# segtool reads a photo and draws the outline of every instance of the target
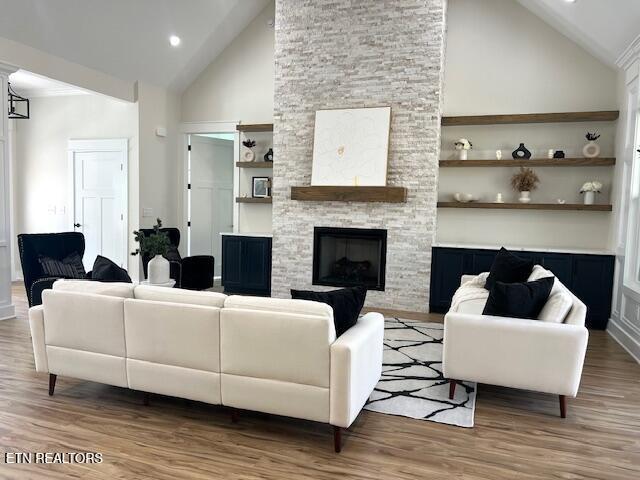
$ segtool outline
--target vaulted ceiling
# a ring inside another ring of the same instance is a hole
[[[180,91],[190,84],[197,76],[269,2],[269,0],[57,0],[0,0],[0,36],[128,81],[139,80]],[[181,43],[176,49],[168,44],[171,34],[181,37]]]
[[[598,58],[611,66],[615,66],[617,60],[631,43],[640,35],[640,0],[578,0],[571,2],[564,0],[518,0],[518,2],[556,29]]]

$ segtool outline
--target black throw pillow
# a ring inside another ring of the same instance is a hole
[[[541,279],[529,282],[519,283],[505,283],[497,281],[491,290],[483,311],[483,315],[489,315],[518,318],[533,319],[537,319],[540,313],[547,301],[554,283],[554,277],[546,277]]]
[[[291,295],[293,299],[307,300],[325,303],[333,308],[334,323],[337,337],[356,324],[365,301],[367,290],[365,287],[354,287],[324,292],[320,292],[296,290],[291,289]]]
[[[94,263],[91,278],[92,280],[104,282],[119,282],[132,283],[132,281],[126,270],[125,270],[107,258],[102,256],[98,255]]]
[[[533,261],[518,257],[502,247],[496,256],[492,265],[484,287],[490,291],[496,282],[510,283],[521,282],[525,282],[529,277],[533,269]]]
[[[38,260],[45,275],[52,277],[56,277],[70,279],[86,279],[86,272],[81,257],[77,252],[73,252],[63,259],[59,260],[44,256],[40,256]]]

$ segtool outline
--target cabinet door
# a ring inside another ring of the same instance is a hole
[[[613,279],[613,256],[585,255],[573,255],[573,281],[570,287],[574,294],[584,302],[587,307],[587,327],[597,329],[605,329],[611,312],[611,303]]]
[[[458,249],[436,248],[432,249],[433,255],[431,277],[430,300],[430,311],[434,312],[443,313],[447,311],[450,305],[452,297],[455,292],[460,285],[461,276],[464,272],[465,251]]]
[[[559,279],[561,283],[571,289],[572,277],[572,263],[573,265],[572,256],[573,255],[553,253],[547,253],[541,252],[538,260],[541,266],[550,271]]]
[[[266,293],[270,292],[271,262],[270,238],[243,238],[242,247],[241,275],[242,283],[242,288],[248,290],[262,291]]]
[[[241,256],[242,237],[229,236],[225,235],[222,240],[222,284],[227,289],[239,288],[241,285]]]

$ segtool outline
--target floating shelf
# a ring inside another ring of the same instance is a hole
[[[486,209],[511,209],[534,210],[578,211],[592,211],[607,212],[612,211],[612,205],[594,204],[595,205],[573,204],[541,203],[494,203],[472,202],[463,203],[461,202],[437,202],[438,208],[463,208]]]
[[[441,118],[441,126],[447,126],[484,125],[509,124],[542,123],[581,122],[589,122],[612,121],[617,120],[619,116],[619,111],[593,111],[589,112],[538,113],[526,114],[485,115],[469,116],[446,116]]]
[[[240,124],[236,126],[236,130],[240,132],[273,132],[273,123],[269,124]]]
[[[588,166],[611,166],[616,164],[616,158],[569,158],[555,159],[541,158],[539,159],[510,159],[494,160],[490,159],[476,160],[440,160],[439,167],[505,167],[526,166],[539,167]]]
[[[273,168],[273,162],[260,162],[252,161],[250,162],[236,162],[236,166],[240,168]]]
[[[407,194],[407,189],[403,187],[370,186],[299,186],[297,187],[291,187],[291,199],[302,201],[332,201],[355,202],[375,202],[398,203],[406,202]]]
[[[272,202],[272,198],[270,197],[252,198],[254,197],[236,197],[236,203],[260,204],[271,204]]]

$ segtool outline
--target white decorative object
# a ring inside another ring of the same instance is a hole
[[[580,191],[581,194],[584,194],[584,205],[591,205],[595,203],[595,194],[601,192],[603,185],[600,181],[594,180],[593,181],[585,182],[581,188]]]
[[[255,153],[250,149],[245,149],[243,155],[243,161],[247,162],[251,162],[255,160]]]
[[[497,193],[495,198],[494,203],[504,203],[503,197],[502,193]]]
[[[169,261],[162,256],[158,254],[148,262],[148,280],[150,284],[164,284],[168,282],[170,278],[169,276],[170,268]]]
[[[313,153],[313,160],[311,184],[315,186],[386,186],[390,121],[391,107],[371,108],[324,110],[316,111]]]
[[[454,147],[457,153],[459,160],[467,160],[468,155],[467,154],[468,150],[472,149],[472,144],[467,138],[461,138],[454,142]]]
[[[520,203],[530,203],[531,200],[530,195],[530,191],[521,191],[518,200]]]
[[[560,204],[561,205],[566,203],[567,202],[563,199],[559,198],[556,200],[557,204]]]
[[[547,158],[552,159],[554,158],[554,149],[549,149],[547,153]]]
[[[479,200],[478,199],[478,198],[471,194],[467,193],[454,193],[453,196],[454,200],[458,202],[465,203],[466,203]]]
[[[595,202],[595,192],[593,191],[588,191],[584,193],[584,204],[587,205],[593,205]]]
[[[588,142],[583,148],[582,152],[585,158],[595,158],[599,156],[600,152],[600,147],[595,141],[601,136],[594,133],[587,133],[585,137],[587,138]]]
[[[496,158],[497,160],[501,160],[502,158],[502,151],[500,150],[496,150]]]

